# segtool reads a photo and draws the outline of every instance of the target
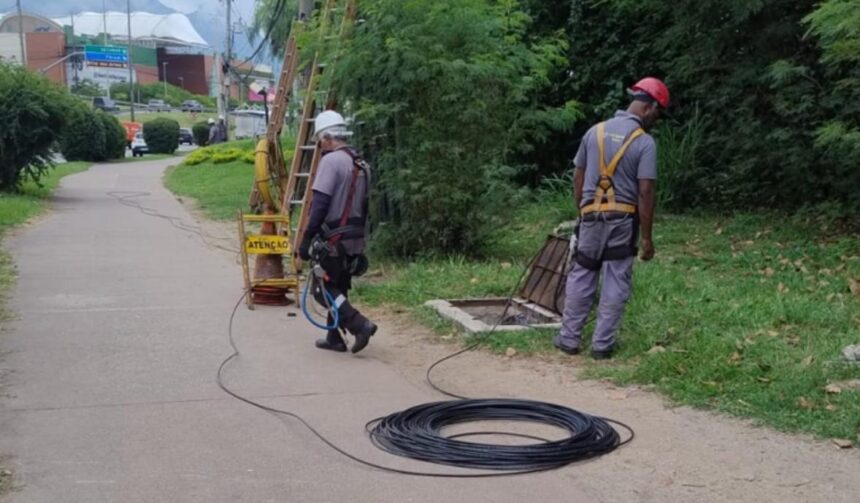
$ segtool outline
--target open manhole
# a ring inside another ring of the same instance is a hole
[[[533,328],[559,328],[561,324],[561,313],[563,309],[565,280],[569,263],[569,239],[557,236],[549,236],[543,249],[528,271],[525,283],[514,299],[491,298],[487,299],[435,300],[425,303],[443,317],[459,324],[466,330],[474,333],[491,331],[495,325],[497,330],[521,330]]]

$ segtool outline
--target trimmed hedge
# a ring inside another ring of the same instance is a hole
[[[127,139],[126,130],[115,116],[99,111],[97,113],[104,127],[105,137],[105,144],[104,159],[120,159],[126,157]]]
[[[73,103],[67,113],[68,124],[64,130],[60,142],[60,150],[67,161],[86,161],[95,162],[121,158],[125,157],[127,143],[125,130],[116,117],[99,110],[94,110],[82,103]]]
[[[143,124],[143,136],[150,153],[158,153],[171,154],[175,152],[179,145],[179,133],[180,127],[178,122],[174,120],[166,118],[158,118]]]
[[[192,133],[196,143],[198,146],[203,147],[207,145],[209,137],[210,127],[207,121],[202,121],[193,125],[192,129]]]
[[[67,161],[100,161],[105,159],[107,148],[105,129],[105,124],[97,113],[82,103],[77,103],[68,110],[68,124],[64,130],[60,144],[62,154]]]

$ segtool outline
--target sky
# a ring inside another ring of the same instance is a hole
[[[164,14],[176,11],[188,15],[195,28],[213,47],[219,50],[223,48],[226,24],[224,0],[131,0],[131,10],[152,12],[158,14]],[[101,12],[104,4],[107,10],[126,11],[126,0],[21,0],[22,10],[50,17],[67,16],[73,12],[92,11]],[[233,0],[233,17],[236,22],[247,25],[252,23],[255,0]],[[244,33],[236,33],[234,44],[239,55],[250,55],[254,49]],[[0,13],[16,10],[15,0],[0,0]]]

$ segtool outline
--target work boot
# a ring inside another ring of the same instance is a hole
[[[615,348],[616,347],[612,346],[607,349],[602,351],[594,350],[591,351],[591,355],[594,360],[608,360],[612,358]]]
[[[560,335],[557,335],[553,340],[553,345],[560,351],[571,356],[579,354],[580,350],[579,347],[571,347],[565,346],[562,342]]]
[[[315,346],[320,349],[329,350],[337,352],[347,352],[347,347],[338,330],[329,330],[325,339],[320,339],[315,342]]]
[[[352,347],[352,353],[355,354],[359,352],[365,348],[369,342],[370,338],[375,334],[378,328],[377,325],[366,318],[360,328],[352,333],[355,337],[355,342]]]

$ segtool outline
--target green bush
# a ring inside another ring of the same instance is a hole
[[[193,125],[192,132],[195,142],[198,146],[203,147],[207,145],[209,137],[210,127],[207,121],[202,121]]]
[[[341,94],[340,103],[356,103],[357,140],[367,152],[375,168],[377,200],[375,218],[388,233],[388,251],[406,256],[437,251],[477,253],[488,231],[499,224],[515,193],[509,182],[515,171],[513,156],[550,132],[569,130],[579,113],[574,103],[562,102],[552,107],[536,102],[539,93],[550,84],[549,77],[565,65],[566,42],[557,36],[535,41],[530,38],[530,20],[509,1],[467,0],[367,0],[363,16],[368,22],[355,26],[353,38],[343,45],[332,73]]]
[[[102,112],[98,112],[97,114],[101,120],[104,127],[105,135],[105,144],[104,159],[120,159],[125,157],[127,145],[127,139],[126,130],[115,116]]]
[[[153,153],[159,153],[172,154],[178,148],[179,142],[179,131],[180,127],[178,122],[174,120],[165,118],[160,118],[144,123],[143,128],[144,139],[150,152]]]
[[[76,103],[68,109],[68,124],[63,133],[60,143],[61,152],[67,161],[100,161],[106,159],[107,147],[105,121],[102,120],[103,113],[92,109],[83,103]]]
[[[220,164],[232,162],[238,160],[246,153],[242,150],[237,148],[229,148],[229,149],[217,151],[212,155],[211,159],[214,164]]]
[[[6,190],[18,188],[23,179],[30,178],[37,182],[52,165],[52,146],[58,141],[67,122],[67,113],[72,101],[66,90],[54,84],[47,79],[15,66],[0,64],[0,189]]]

